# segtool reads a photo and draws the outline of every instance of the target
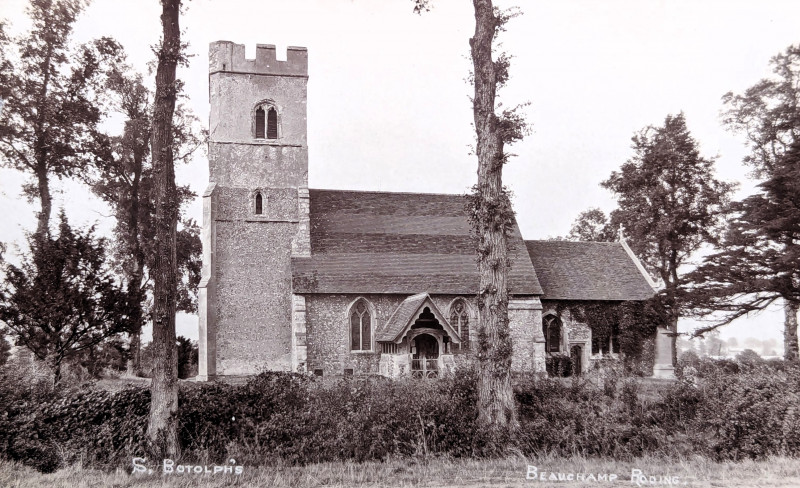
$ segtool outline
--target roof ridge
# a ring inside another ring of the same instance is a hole
[[[402,191],[398,192],[394,191],[361,190],[334,189],[309,188],[310,191],[334,192],[345,193],[361,193],[384,194],[409,195],[419,195],[442,196],[467,197],[467,193],[443,193],[421,192],[410,192]]]
[[[618,241],[606,242],[608,241],[579,241],[559,240],[537,239],[524,239],[525,243],[531,242],[536,243],[557,243],[580,244],[591,244],[614,245],[619,245],[622,244]]]

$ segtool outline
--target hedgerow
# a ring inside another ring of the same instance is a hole
[[[319,378],[291,373],[264,373],[241,385],[184,383],[180,388],[178,422],[182,454],[181,462],[215,464],[234,457],[240,465],[297,464],[333,461],[359,461],[428,456],[474,457],[496,454],[476,422],[476,374],[464,370],[454,377],[435,380],[388,380],[378,377]],[[531,376],[516,378],[515,392],[519,410],[520,428],[507,445],[524,454],[607,456],[624,459],[653,454],[666,456],[700,454],[719,461],[775,455],[800,455],[800,367],[787,363],[776,364],[715,362],[702,361],[680,365],[678,382],[659,382],[639,378],[604,376],[602,388],[591,378],[551,379]],[[3,368],[0,377],[0,456],[46,471],[77,463],[103,468],[130,467],[131,458],[149,453],[145,433],[149,408],[149,390],[134,386],[115,392],[89,387],[55,390],[42,381],[21,381],[18,370]]]

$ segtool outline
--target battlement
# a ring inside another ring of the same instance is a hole
[[[269,44],[256,44],[256,59],[245,59],[245,46],[241,44],[236,44],[230,41],[218,41],[210,43],[209,50],[209,74],[220,72],[251,73],[290,76],[308,76],[308,55],[306,47],[297,47],[291,46],[287,48],[287,61],[278,61],[276,57],[276,46]]]

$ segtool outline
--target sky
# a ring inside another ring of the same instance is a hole
[[[683,111],[704,156],[717,158],[718,178],[741,183],[737,197],[747,196],[755,186],[741,160],[747,152],[742,135],[728,132],[720,123],[721,97],[727,92],[739,93],[770,73],[768,59],[800,41],[800,2],[792,0],[705,1],[659,0],[516,0],[523,14],[510,22],[501,37],[502,49],[512,55],[511,79],[499,96],[505,107],[528,103],[524,110],[533,133],[510,149],[516,156],[504,168],[504,180],[514,194],[513,202],[521,232],[527,240],[566,235],[578,213],[591,207],[612,211],[615,199],[598,184],[632,156],[631,135],[647,126],[663,124],[665,116]],[[247,57],[254,57],[256,43],[277,45],[279,60],[289,45],[309,48],[308,116],[309,184],[311,188],[451,193],[465,193],[476,181],[477,159],[470,153],[474,138],[470,100],[468,42],[474,28],[472,5],[468,0],[433,0],[433,10],[422,15],[412,14],[412,0],[191,0],[181,18],[191,62],[177,74],[185,83],[186,102],[205,124],[208,119],[208,43],[223,39],[246,45]],[[160,34],[160,3],[156,0],[94,0],[75,25],[74,42],[84,42],[100,36],[113,36],[125,47],[130,63],[145,74]],[[24,246],[24,232],[35,229],[35,207],[19,196],[24,177],[9,170],[0,170],[0,241]],[[108,209],[77,183],[63,181],[55,198],[55,208],[63,206],[74,223],[97,226],[102,233],[114,226]],[[738,321],[723,330],[722,337],[782,338],[783,311],[777,309]],[[177,179],[201,195],[208,183],[207,160],[202,155],[178,170]],[[10,19],[12,33],[26,30],[25,0],[0,0],[0,18]],[[197,320],[194,316],[180,316],[177,333],[197,339]],[[199,197],[186,214],[201,222]],[[679,328],[690,331],[697,324],[683,320]]]

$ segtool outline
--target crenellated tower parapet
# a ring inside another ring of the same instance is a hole
[[[308,76],[308,56],[306,47],[288,46],[287,51],[286,61],[277,60],[275,44],[256,44],[256,59],[246,59],[245,54],[245,45],[234,43],[230,41],[218,41],[210,44],[209,57],[209,73],[228,72],[285,76]]]

